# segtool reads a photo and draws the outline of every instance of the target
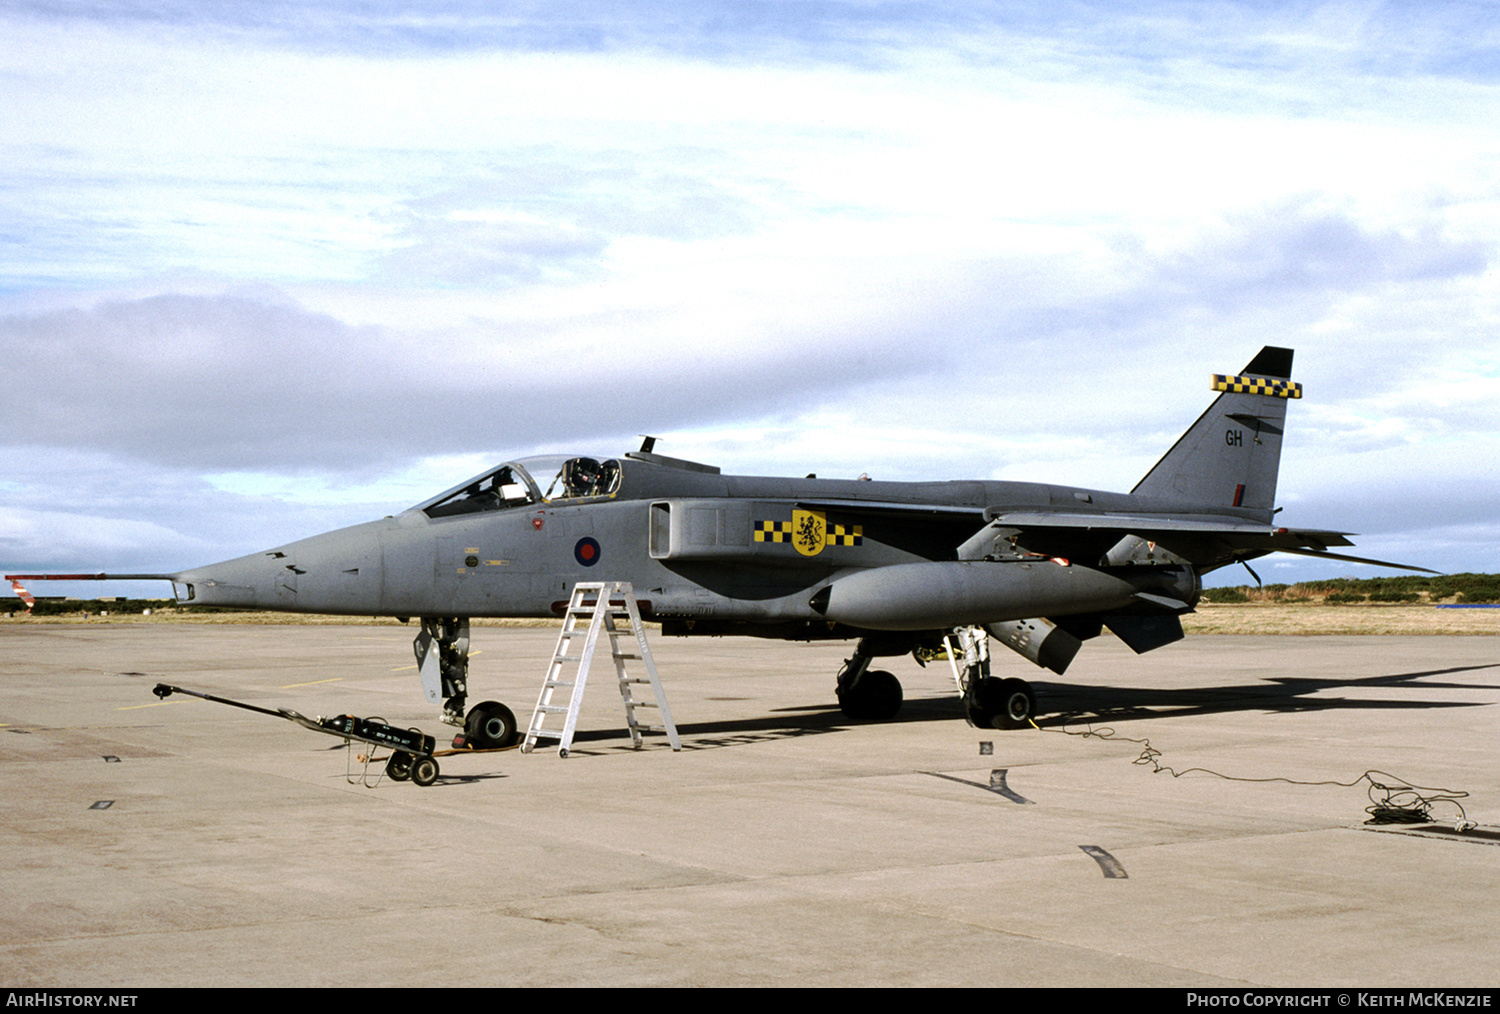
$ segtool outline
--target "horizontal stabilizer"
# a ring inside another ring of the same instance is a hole
[[[1436,574],[1441,572],[1422,567],[1328,552],[1302,548],[1279,548],[1274,551],[1316,558],[1322,558],[1425,573]]]

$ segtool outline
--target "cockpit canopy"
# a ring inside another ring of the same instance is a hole
[[[487,471],[412,508],[435,518],[592,498],[613,496],[620,489],[621,467],[617,459],[575,455],[546,455],[520,459]]]

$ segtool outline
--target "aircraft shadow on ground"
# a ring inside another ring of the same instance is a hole
[[[1036,722],[1045,728],[1085,720],[1180,718],[1237,712],[1287,713],[1344,710],[1375,711],[1479,706],[1496,702],[1443,700],[1429,695],[1418,698],[1322,696],[1331,690],[1397,689],[1431,691],[1456,690],[1500,690],[1500,684],[1438,680],[1433,677],[1500,668],[1500,662],[1347,679],[1283,676],[1241,685],[1165,689],[1047,682],[1034,683],[1041,713]],[[766,715],[721,721],[677,724],[685,750],[710,749],[830,733],[866,724],[846,718],[833,702],[779,708]],[[926,697],[908,700],[892,724],[964,721],[963,703],[955,696],[946,698]],[[615,746],[617,741],[629,742],[623,728],[578,731],[574,745]],[[647,738],[648,746],[665,742],[660,735]]]
[[[677,722],[677,729],[685,751],[719,748],[836,732],[858,724],[843,715],[836,704],[819,704],[778,710],[771,714],[749,718],[697,723]],[[627,749],[631,745],[625,728],[579,731],[573,736],[575,748],[582,744],[604,745],[609,741],[621,741]],[[645,740],[649,746],[665,743],[665,737],[655,733]],[[961,707],[937,717],[944,720],[962,716]],[[909,718],[904,710],[898,721],[923,720]]]
[[[1172,718],[1245,711],[1283,713],[1343,710],[1398,710],[1479,706],[1495,702],[1442,700],[1435,697],[1378,698],[1325,695],[1327,691],[1387,688],[1428,691],[1455,690],[1500,690],[1500,684],[1445,681],[1429,681],[1429,677],[1500,668],[1500,662],[1347,679],[1282,676],[1242,685],[1169,689],[1050,683],[1035,683],[1041,714],[1038,725],[1056,725],[1087,718]]]

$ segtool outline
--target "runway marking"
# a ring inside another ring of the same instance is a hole
[[[342,681],[343,677],[339,677],[303,683],[284,685],[277,689],[290,689]]]
[[[135,710],[160,706],[188,703],[197,703],[188,699],[180,699],[182,700],[162,701],[158,701],[146,704],[130,706],[120,706],[115,708],[116,711]]]
[[[992,769],[989,784],[986,784],[941,773],[928,771],[921,773],[981,788],[1002,796],[1016,803],[1035,805],[1031,800],[1021,796],[1009,788],[1006,782],[1007,769]]]
[[[1119,861],[1107,851],[1097,846],[1087,845],[1080,845],[1079,848],[1098,863],[1105,879],[1128,879],[1128,875]]]

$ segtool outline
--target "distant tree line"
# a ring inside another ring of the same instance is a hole
[[[104,612],[141,614],[146,608],[154,612],[177,607],[175,599],[137,599],[121,598],[101,600],[97,599],[90,600],[38,597],[31,611],[32,615],[41,616],[73,615],[85,612],[96,614]],[[25,604],[17,597],[5,611],[25,611]]]
[[[1453,575],[1381,577],[1364,579],[1342,578],[1287,584],[1248,585],[1207,589],[1203,593],[1204,600],[1213,603],[1263,602],[1344,604],[1367,603],[1500,603],[1500,575],[1490,574],[1462,573]]]

